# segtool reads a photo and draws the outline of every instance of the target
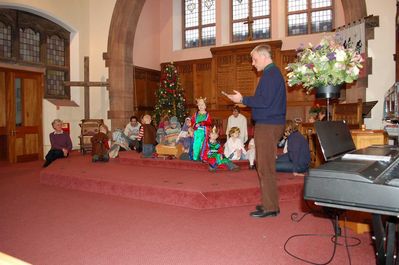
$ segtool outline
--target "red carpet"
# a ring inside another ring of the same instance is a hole
[[[67,159],[57,160],[47,168],[42,170],[40,174],[40,183],[70,189],[107,194],[117,196],[198,209],[206,209],[237,206],[252,205],[259,204],[260,194],[256,170],[248,170],[248,163],[244,161],[239,162],[242,168],[241,172],[234,172],[223,170],[213,173],[208,172],[206,164],[197,162],[176,160],[152,159],[144,159],[134,152],[121,152],[120,157],[107,163],[91,163],[91,156],[73,155]],[[298,201],[302,198],[303,178],[284,173],[278,173],[278,184],[280,196],[280,201],[288,201],[293,200]]]
[[[306,264],[286,254],[284,244],[290,236],[297,234],[332,234],[331,222],[324,216],[308,215],[300,223],[292,222],[290,217],[293,212],[303,213],[298,201],[285,201],[280,204],[281,214],[276,218],[256,219],[247,216],[254,209],[253,205],[249,206],[199,210],[100,194],[92,192],[83,192],[44,185],[39,182],[40,162],[13,165],[0,164],[0,251],[37,265],[204,265],[287,265]],[[313,236],[296,238],[290,241],[287,247],[289,251],[301,258],[317,263],[327,262],[332,255],[333,245],[329,237]],[[352,265],[370,265],[375,264],[374,252],[369,234],[355,235],[349,230],[349,236],[355,236],[361,240],[361,245],[349,248]],[[331,265],[349,264],[345,246],[338,245]],[[80,167],[91,165],[82,163],[76,165],[72,164],[76,170]],[[141,178],[150,178],[143,169]],[[97,167],[105,169],[113,164],[109,164]],[[221,174],[217,173],[214,178],[217,179]],[[58,167],[58,162],[51,166]]]

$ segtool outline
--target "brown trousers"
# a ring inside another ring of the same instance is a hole
[[[285,125],[261,124],[256,124],[255,127],[254,135],[256,154],[256,165],[259,182],[260,184],[262,205],[263,205],[265,211],[279,211],[279,204],[278,189],[276,179],[275,163],[277,152],[277,144],[284,132]]]

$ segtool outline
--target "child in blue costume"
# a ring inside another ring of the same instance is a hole
[[[224,153],[223,148],[221,144],[217,141],[218,136],[219,136],[217,127],[213,127],[212,131],[211,131],[209,136],[209,140],[206,144],[205,153],[204,151],[203,161],[208,163],[209,165],[209,171],[211,172],[215,172],[217,168],[227,168],[230,170],[235,171],[239,171],[240,167],[231,162],[229,159],[224,156],[223,151]]]
[[[206,144],[208,138],[211,124],[211,119],[210,115],[206,110],[206,98],[200,98],[196,100],[197,104],[198,110],[192,117],[192,121],[191,123],[193,127],[194,131],[193,149],[193,161],[201,161],[202,157],[204,156],[204,152]]]

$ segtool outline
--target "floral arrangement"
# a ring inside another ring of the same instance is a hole
[[[304,48],[299,49],[296,62],[288,64],[286,68],[289,73],[287,74],[289,86],[302,85],[308,93],[314,88],[330,85],[339,85],[345,83],[351,83],[359,77],[360,68],[362,68],[363,57],[354,49],[345,47],[337,42],[336,39],[331,36],[327,36],[322,39],[319,45],[314,47],[310,43],[308,48],[302,49]]]

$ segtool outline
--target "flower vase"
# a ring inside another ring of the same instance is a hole
[[[342,86],[342,84],[338,84],[340,85],[329,85],[318,87],[316,89],[316,98],[327,98],[325,99],[339,98],[340,96],[340,90]]]

